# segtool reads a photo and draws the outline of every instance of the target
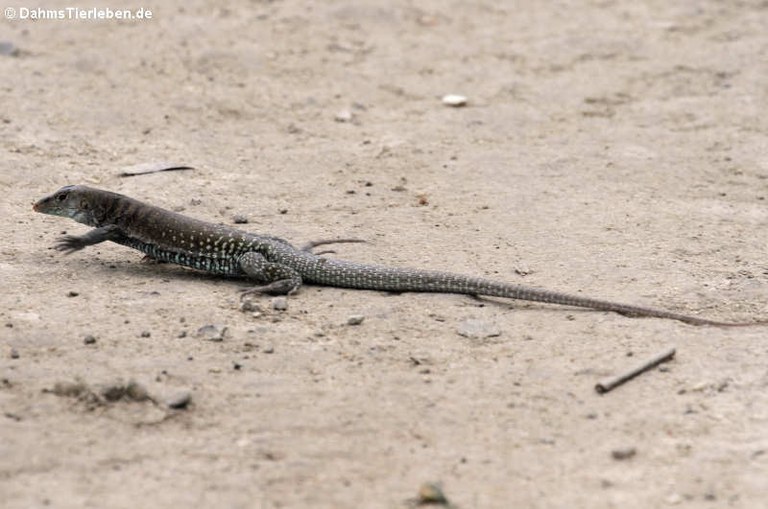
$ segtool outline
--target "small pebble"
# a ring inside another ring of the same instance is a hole
[[[245,215],[239,214],[237,214],[233,216],[233,223],[236,224],[246,224],[250,221],[248,219]]]
[[[468,102],[468,98],[466,96],[454,94],[450,94],[442,96],[442,101],[444,105],[452,107],[461,107],[465,106]]]
[[[465,337],[473,339],[481,339],[501,336],[501,329],[496,325],[486,321],[477,319],[467,319],[459,324],[456,330],[459,335]]]
[[[67,294],[68,297],[77,297],[79,294],[79,292],[75,291],[69,291]]]
[[[85,345],[95,344],[96,342],[96,337],[90,334],[84,337],[83,341]]]
[[[334,119],[336,122],[343,123],[351,122],[353,118],[353,113],[349,110],[341,110],[335,115]]]
[[[441,488],[438,484],[432,483],[423,483],[419,489],[417,500],[416,499],[417,505],[448,505],[448,501]]]
[[[128,383],[125,389],[125,395],[131,400],[139,402],[144,401],[152,399],[151,398],[147,389],[142,385],[136,382],[132,381]]]
[[[618,460],[626,460],[631,458],[635,456],[637,452],[635,447],[626,447],[624,448],[618,448],[611,451],[611,455],[613,459]]]
[[[253,312],[259,306],[254,303],[252,299],[245,299],[240,302],[239,309],[242,312]]]
[[[364,315],[356,314],[357,315],[352,315],[348,317],[347,322],[348,325],[353,326],[359,325],[363,323],[365,317]]]
[[[87,392],[88,390],[87,386],[81,382],[57,382],[50,392],[61,397],[76,397]]]
[[[19,49],[12,42],[6,41],[0,41],[0,55],[8,56],[12,56],[14,57],[19,55]]]
[[[11,359],[18,359],[20,356],[19,352],[14,348],[11,348],[9,354]]]
[[[100,387],[99,393],[106,401],[113,402],[117,401],[123,398],[126,394],[126,386],[120,383],[110,384]]]
[[[143,338],[147,338],[151,337],[151,332],[147,331],[142,331],[140,335]]]
[[[191,392],[187,391],[182,391],[166,399],[166,404],[169,408],[176,409],[186,409],[191,401]]]
[[[288,308],[288,302],[286,297],[276,297],[272,299],[271,304],[273,309],[279,311],[286,311]]]
[[[263,353],[268,354],[273,354],[274,352],[275,351],[273,346],[271,345],[269,345],[265,347],[264,346]]]
[[[227,326],[210,324],[199,328],[196,334],[198,337],[206,340],[219,342],[224,340],[228,330]]]

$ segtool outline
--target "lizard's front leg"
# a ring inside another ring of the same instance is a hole
[[[103,227],[93,229],[81,236],[67,235],[58,239],[54,247],[57,250],[62,251],[66,254],[70,254],[86,247],[92,245],[107,241],[115,240],[123,235],[117,225],[108,225]]]
[[[264,256],[257,252],[247,252],[238,259],[239,266],[244,271],[246,275],[258,282],[265,284],[244,290],[243,289],[242,296],[257,293],[264,293],[282,295],[290,294],[296,291],[302,285],[302,279],[299,273],[294,269],[288,266],[277,263],[267,261]]]

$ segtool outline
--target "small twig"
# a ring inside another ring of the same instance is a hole
[[[129,177],[167,171],[194,170],[193,167],[184,165],[162,162],[157,163],[144,163],[135,165],[127,168],[118,174],[119,177]]]
[[[598,382],[595,387],[596,391],[601,394],[605,393],[621,385],[636,376],[644,372],[649,370],[663,362],[670,360],[674,357],[676,351],[675,347],[671,347],[649,358],[640,364],[622,374],[604,379]]]

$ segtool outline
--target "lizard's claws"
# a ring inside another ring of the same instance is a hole
[[[367,241],[360,239],[351,239],[344,238],[340,239],[326,239],[308,242],[300,248],[301,251],[310,252],[317,246],[340,243],[367,243]],[[335,251],[324,251],[320,253],[314,253],[318,255],[330,253],[335,253]]]
[[[87,244],[82,241],[79,237],[70,235],[62,237],[58,239],[54,245],[54,249],[62,252],[65,254],[70,254],[77,251],[83,249]]]

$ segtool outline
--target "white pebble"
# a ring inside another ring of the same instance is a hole
[[[341,110],[335,115],[334,120],[337,122],[344,123],[351,122],[353,118],[353,115],[351,111],[347,110]]]
[[[366,316],[362,315],[352,315],[348,317],[347,322],[348,325],[354,326],[362,324]]]
[[[467,105],[468,99],[466,96],[453,94],[449,94],[442,97],[442,101],[444,105],[454,107],[461,107]]]

